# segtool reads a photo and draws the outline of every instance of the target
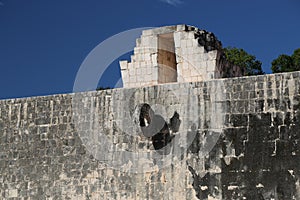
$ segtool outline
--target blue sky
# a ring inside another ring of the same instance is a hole
[[[300,47],[300,27],[299,20],[300,15],[299,8],[300,4],[298,0],[254,0],[250,1],[232,0],[130,0],[123,1],[119,0],[102,1],[98,0],[58,0],[52,1],[24,0],[0,0],[0,99],[72,92],[74,81],[81,64],[91,50],[104,40],[113,35],[126,30],[141,27],[149,27],[179,24],[189,24],[213,32],[222,42],[224,46],[232,46],[242,48],[254,55],[263,62],[263,68],[265,72],[270,73],[271,61],[281,54],[292,54],[295,49]],[[120,74],[116,60],[106,72],[104,77],[98,83],[103,86],[113,86],[119,78]]]

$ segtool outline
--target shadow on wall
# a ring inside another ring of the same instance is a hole
[[[243,146],[238,132],[231,134],[227,134],[229,140],[235,144],[234,148],[241,152],[244,152],[244,156],[239,159],[236,159],[228,165],[224,161],[222,165],[222,171],[228,175],[233,170],[239,170],[240,181],[234,180],[240,184],[240,192],[235,193],[242,193],[248,199],[274,199],[278,200],[295,199],[293,198],[299,199],[299,191],[297,191],[299,177],[300,151],[298,143],[299,139],[300,121],[298,116],[292,119],[290,113],[286,113],[285,116],[277,116],[273,122],[273,127],[271,124],[271,113],[264,113],[259,117],[256,115],[249,115],[249,131],[247,131],[247,141],[243,141],[245,146]],[[223,179],[229,184],[231,184],[229,180],[225,178],[226,174]],[[224,195],[227,197],[234,195],[230,193]]]
[[[189,165],[188,168],[193,177],[193,181],[192,185],[196,192],[196,196],[200,199],[207,199],[209,195],[216,194],[215,187],[220,180],[222,187],[222,198],[227,199],[241,199],[246,196],[246,199],[265,200],[273,199],[275,200],[300,199],[300,172],[299,168],[300,164],[300,113],[298,108],[298,114],[296,111],[293,116],[290,112],[272,118],[271,113],[251,114],[247,115],[249,129],[236,127],[225,129],[223,134],[205,162],[205,167],[207,171],[215,166],[210,166],[210,160],[216,160],[221,159],[221,174],[209,173],[208,171],[202,178],[199,173]],[[199,152],[201,142],[196,140],[201,133],[197,133],[195,140],[189,149],[191,153],[196,154]],[[215,154],[215,152],[221,152],[221,155]],[[200,190],[204,187],[208,188],[204,190]]]
[[[181,122],[180,118],[179,120],[179,115],[176,111],[173,116],[170,120],[170,123],[168,124],[161,115],[159,115],[155,114],[153,110],[151,109],[150,105],[145,103],[146,104],[142,104],[140,111],[139,119],[140,125],[143,135],[147,137],[151,137],[152,143],[154,147],[154,148],[158,153],[162,155],[166,155],[170,154],[171,148],[171,142],[175,136],[170,134],[173,133],[178,132]]]

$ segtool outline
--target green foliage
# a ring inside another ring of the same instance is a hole
[[[271,68],[273,73],[287,72],[298,71],[300,70],[300,48],[294,51],[293,55],[290,56],[288,55],[283,54],[278,56],[277,58],[272,61],[272,66]]]
[[[292,57],[293,61],[294,68],[298,71],[299,69],[300,71],[300,48],[296,49],[291,57]]]
[[[281,55],[279,55],[278,58],[272,61],[272,66],[271,68],[273,73],[286,72],[294,71],[293,70],[292,65],[293,67],[293,61],[291,57],[287,55],[283,54]]]
[[[245,50],[236,48],[228,47],[223,49],[227,60],[236,65],[242,68],[243,71],[246,76],[254,75],[258,75],[265,74],[263,73],[261,65],[263,64],[258,60],[256,60],[256,57],[246,52]]]

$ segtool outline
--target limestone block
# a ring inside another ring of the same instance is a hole
[[[175,50],[175,54],[181,55],[181,47],[176,47]]]
[[[126,61],[119,61],[121,71],[122,70],[126,70],[128,67],[128,61],[124,60]]]
[[[166,27],[161,27],[153,29],[152,30],[154,35],[161,34],[171,33],[175,31],[176,29],[176,27],[174,26],[164,26]]]
[[[197,67],[199,66],[195,65],[196,64],[192,62],[188,62],[187,65],[185,65],[188,69],[192,70],[197,69]],[[185,67],[184,66],[184,68],[185,68]]]
[[[208,54],[206,52],[202,54],[203,61],[207,61],[208,59]]]
[[[127,69],[131,69],[133,65],[132,63],[128,63],[127,68]]]
[[[200,47],[199,42],[198,44],[198,40],[193,38],[192,40],[191,38],[192,44],[192,46],[195,48]]]
[[[144,57],[144,61],[151,61],[151,56],[148,52],[147,55],[145,52]]]
[[[192,76],[191,79],[192,82],[197,82],[198,81],[198,77],[196,76]]]
[[[132,82],[131,85],[131,87],[136,87],[136,82]]]
[[[198,68],[197,68],[200,74],[206,74],[207,71],[206,62],[201,62],[203,63],[199,63]]]
[[[136,69],[134,68],[132,68],[128,70],[129,72],[129,76],[135,76],[136,74]]]
[[[206,65],[207,71],[212,71],[216,69],[216,60],[208,60],[207,62],[206,60]]]
[[[174,32],[173,37],[174,35],[174,42],[175,48],[180,48],[181,46],[181,34],[183,33],[179,32]]]
[[[190,65],[186,63],[182,65],[182,69],[185,70],[192,68],[189,66]]]
[[[205,52],[205,50],[203,46],[194,46],[193,49],[193,53],[196,54],[204,54]]]
[[[145,67],[148,68],[154,68],[152,67],[158,63],[153,64],[152,61],[145,61]]]
[[[154,29],[149,29],[147,30],[143,30],[142,32],[142,36],[148,36],[153,35],[153,31],[152,30]]]
[[[194,64],[195,68],[197,68],[197,70],[202,69],[204,69],[206,72],[206,63],[205,61],[203,65],[203,62],[195,62],[195,66]]]
[[[192,32],[187,32],[186,34],[186,38],[190,40],[189,41],[195,40],[194,32],[190,31]]]
[[[137,38],[136,41],[136,47],[140,47],[141,43],[141,39],[139,38]]]
[[[183,61],[183,57],[181,55],[177,54],[176,55],[176,60],[177,64],[184,62]]]
[[[128,82],[128,87],[133,87],[135,83]]]
[[[185,78],[181,75],[179,76],[178,74],[177,79],[177,81],[180,82],[185,82]]]
[[[147,69],[148,68],[145,67],[141,68],[141,73],[142,75],[146,75],[147,73]]]
[[[203,79],[202,75],[199,75],[197,78],[199,79],[197,80],[198,82],[203,81]]]
[[[142,47],[143,49],[143,53],[145,54],[149,54],[150,52],[150,47]]]
[[[202,63],[203,59],[203,55],[201,54],[193,54],[193,59],[192,59],[195,64],[200,65],[198,64]]]
[[[132,64],[132,68],[136,70],[136,69],[140,67],[140,62],[135,62],[133,63]]]
[[[182,82],[191,82],[191,77],[183,77]]]
[[[145,74],[151,75],[153,71],[153,68],[151,67],[147,67],[146,69],[147,73]]]
[[[154,79],[154,80],[158,78],[158,69],[159,68],[155,67],[152,73],[152,75]]]
[[[191,75],[191,70],[189,69],[185,69],[187,70],[183,70],[183,76],[186,77],[190,77]]]
[[[157,57],[157,53],[153,54],[152,53],[151,58],[152,64],[155,65],[158,61]]]
[[[130,85],[129,87],[136,87],[136,82],[130,82],[129,86]]]
[[[184,25],[177,25],[176,27],[176,31],[185,31],[186,29],[186,25],[182,24]]]
[[[131,55],[131,62],[136,62],[136,60],[137,60],[135,55]]]
[[[214,79],[215,73],[216,72],[209,71],[211,72],[207,72],[206,77],[207,81],[208,80]]]
[[[134,47],[134,54],[138,54],[143,53],[143,48],[141,47]]]
[[[150,37],[152,36],[148,36],[142,35],[141,38],[141,43],[143,47],[149,47],[150,45]]]
[[[144,59],[145,55],[141,53],[141,54],[136,55],[138,56],[138,60],[140,61],[144,61]]]
[[[214,51],[210,51],[206,54],[208,55],[208,60],[216,60],[218,52],[217,54],[217,50],[212,50]]]
[[[157,47],[158,43],[158,39],[157,36],[148,36],[146,37],[141,37],[142,42],[141,42],[143,47],[145,48],[156,49],[157,49],[158,45]]]
[[[18,196],[18,190],[16,189],[11,189],[10,191],[9,189],[9,193],[8,197],[11,198],[17,198]]]
[[[129,80],[131,83],[135,83],[136,81],[136,76],[129,76]]]
[[[153,78],[151,74],[147,74],[145,77],[145,82],[149,82],[153,81]]]
[[[183,69],[184,63],[178,63],[177,66],[177,73],[178,73]]]
[[[183,56],[183,57],[187,55],[188,53],[188,49],[186,47],[182,47],[181,50],[181,56]]]
[[[139,74],[137,74],[136,79],[137,83],[143,82],[144,80],[144,76]]]
[[[190,61],[191,63],[195,63],[198,62],[199,58],[200,57],[196,54],[191,54],[190,57]]]
[[[199,75],[199,70],[197,68],[193,67],[194,68],[190,68],[190,76],[195,76]]]
[[[145,61],[141,61],[139,64],[139,67],[142,68],[146,68],[146,62]]]
[[[187,46],[187,40],[186,39],[182,39],[181,42],[181,48],[186,48]]]
[[[186,50],[187,56],[192,56],[193,54],[193,47],[191,46],[187,47]],[[189,43],[188,41],[187,44]]]
[[[122,79],[124,83],[124,81],[127,82],[129,78],[128,71],[126,70],[122,70],[121,73],[122,75]]]

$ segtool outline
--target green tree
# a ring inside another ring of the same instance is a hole
[[[272,61],[272,65],[271,68],[273,73],[287,72],[298,71],[300,70],[300,48],[299,48],[295,50],[291,56],[283,54],[278,56],[277,58]]]
[[[293,68],[293,61],[292,57],[288,56],[289,55],[281,54],[283,55],[279,55],[278,58],[272,61],[272,66],[271,68],[273,73],[287,72],[294,71]]]
[[[261,66],[262,66],[262,63],[258,60],[256,60],[256,57],[246,52],[245,50],[231,47],[226,47],[228,48],[224,48],[224,52],[227,59],[229,61],[235,65],[239,66],[240,67],[244,70],[244,74],[247,76],[254,75],[259,75],[264,74],[264,73]]]
[[[300,48],[299,48],[297,49],[296,49],[291,57],[292,57],[293,61],[294,68],[296,71],[300,71]]]

